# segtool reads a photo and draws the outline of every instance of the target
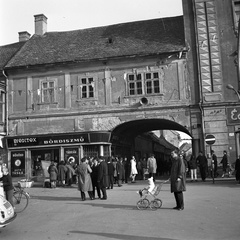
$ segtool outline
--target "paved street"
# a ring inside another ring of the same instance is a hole
[[[43,240],[47,239],[56,240],[74,239],[85,240],[164,240],[191,240],[206,239],[210,240],[217,239],[232,240],[239,239],[240,233],[240,186],[233,180],[228,180],[222,181],[216,180],[214,185],[212,181],[192,183],[187,183],[187,192],[184,193],[185,201],[185,211],[177,211],[172,209],[175,205],[174,197],[169,190],[169,183],[163,185],[162,190],[158,196],[163,202],[162,209],[155,211],[149,209],[141,211],[136,208],[136,203],[139,199],[137,191],[147,185],[147,181],[139,181],[134,184],[125,184],[121,187],[116,187],[112,190],[108,190],[108,200],[88,200],[83,203],[80,199],[80,195],[76,187],[68,188],[47,189],[35,185],[33,188],[27,189],[31,196],[30,203],[28,207],[23,213],[19,213],[15,221],[6,227],[0,230],[0,238],[5,240]],[[161,181],[157,179],[157,184]]]

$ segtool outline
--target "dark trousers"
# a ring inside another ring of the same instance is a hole
[[[6,197],[6,199],[9,203],[10,201],[10,203],[14,208],[13,199],[13,189],[11,190],[5,191]]]
[[[95,189],[97,192],[97,194],[99,198],[101,198],[101,194],[99,186],[99,183],[96,181],[92,181],[93,189],[93,196],[95,199]]]
[[[101,198],[107,199],[106,187],[101,187],[101,189],[103,197]]]
[[[174,194],[176,202],[177,208],[184,208],[184,207],[183,192],[174,192]]]
[[[200,174],[203,181],[206,179],[206,167],[204,166],[200,166]]]
[[[149,178],[153,177],[153,181],[155,182],[155,173],[149,173]]]
[[[84,202],[86,199],[85,192],[82,192],[81,190],[81,198]]]
[[[113,188],[114,179],[113,175],[109,175],[108,178],[109,182],[108,180],[109,184],[108,188],[112,188],[111,189]]]

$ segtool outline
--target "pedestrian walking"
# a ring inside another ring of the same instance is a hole
[[[66,175],[66,184],[69,186],[71,186],[73,182],[73,176],[75,175],[75,171],[70,162],[67,162],[65,166],[66,166],[67,170]]]
[[[3,165],[2,168],[2,174],[1,172],[0,176],[3,176],[0,178],[0,182],[2,182],[2,186],[5,193],[6,200],[10,202],[10,203],[14,208],[13,199],[13,189],[14,189],[12,181],[12,177],[10,175],[7,167]],[[4,215],[4,212],[3,213]]]
[[[137,182],[135,180],[137,174],[138,174],[136,166],[137,162],[136,164],[136,160],[134,156],[133,155],[130,161],[131,166],[130,177],[132,180],[131,182],[133,183]]]
[[[66,182],[65,182],[67,170],[67,166],[66,168],[65,163],[62,159],[62,161],[60,161],[58,168],[58,181],[60,185],[64,187]]]
[[[239,185],[240,183],[240,154],[239,156],[235,163],[235,174],[236,180],[238,183]]]
[[[222,172],[222,178],[224,178],[226,173],[227,173],[228,163],[227,151],[225,149],[223,152],[223,156],[221,162],[220,162],[222,165],[223,174]]]
[[[95,190],[97,193],[97,195],[99,199],[101,198],[101,194],[100,189],[98,182],[98,176],[99,166],[98,159],[96,158],[94,158],[91,166],[92,171],[91,176],[93,190],[92,191],[93,197],[95,200],[96,196]]]
[[[107,164],[104,159],[103,156],[100,156],[99,159],[99,163],[98,180],[99,186],[101,190],[103,196],[102,196],[101,200],[107,200],[107,197],[106,188],[108,185],[108,169]]]
[[[194,155],[191,155],[189,162],[189,166],[191,175],[191,182],[193,182],[193,181],[197,182],[197,163],[196,159]]]
[[[146,178],[147,173],[148,175],[147,162],[147,161],[145,157],[143,157],[142,162],[142,168],[143,180],[147,179]]]
[[[172,208],[180,211],[184,209],[184,204],[183,191],[186,191],[186,172],[185,165],[183,161],[180,157],[178,153],[178,149],[176,149],[171,152],[172,161],[171,174],[170,178],[171,184],[171,192],[175,194],[174,195],[176,202],[176,207]]]
[[[108,160],[107,164],[108,168],[108,189],[113,189],[114,177],[114,165],[113,165],[111,157],[109,157]]]
[[[117,176],[117,181],[118,187],[119,187],[123,186],[120,184],[124,182],[123,181],[124,176],[123,169],[122,158],[118,159],[117,160],[116,166]]]
[[[218,175],[217,168],[218,170],[218,164],[217,157],[214,151],[215,150],[211,150],[212,161],[212,165],[213,169],[212,174],[214,173],[214,174],[215,179]]]
[[[125,183],[128,183],[128,180],[130,172],[130,165],[128,160],[127,157],[124,157],[123,163],[124,173],[125,174],[124,177]]]
[[[48,169],[49,177],[50,175],[50,180],[51,188],[56,188],[56,183],[58,175],[58,170],[56,166],[55,167],[55,163],[54,160],[52,160],[50,165]]]
[[[202,181],[205,182],[206,177],[207,173],[208,162],[206,156],[202,153],[204,152],[200,151],[198,157],[196,159],[197,163],[199,166],[200,173]]]
[[[88,160],[85,156],[83,159],[82,157],[80,164],[77,166],[76,173],[78,177],[78,189],[80,192],[82,201],[85,201],[86,199],[86,194],[84,193],[88,192],[89,197],[92,201],[94,199],[92,191],[93,191],[92,183],[90,173],[92,173],[92,169],[90,167],[88,163]]]
[[[156,160],[154,156],[154,154],[151,154],[147,161],[147,166],[149,174],[149,178],[153,177],[154,183],[155,181],[155,177],[157,169],[157,165]]]

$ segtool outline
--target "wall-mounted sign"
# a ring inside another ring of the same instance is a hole
[[[23,151],[17,151],[15,152],[11,152],[11,176],[14,177],[21,177],[25,176],[25,152]]]
[[[240,107],[230,107],[232,108],[227,108],[227,123],[230,125],[240,124]]]
[[[7,141],[8,148],[20,147],[39,146],[51,146],[71,144],[92,143],[97,143],[102,142],[109,143],[110,141],[111,133],[109,132],[91,132],[87,133],[82,133],[66,134],[44,135],[45,136],[40,135],[30,136],[10,137],[6,137]]]
[[[72,162],[72,164],[79,164],[79,153],[78,148],[65,148],[64,151],[64,157],[65,161]]]
[[[87,143],[89,142],[89,138],[88,134],[77,134],[73,135],[56,135],[36,136],[29,137],[29,136],[23,137],[25,136],[19,137],[11,137],[7,139],[7,143],[9,148],[14,147],[21,147],[45,145],[45,146],[56,145],[83,143]]]

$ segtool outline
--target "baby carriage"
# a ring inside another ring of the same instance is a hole
[[[151,210],[156,210],[161,208],[162,204],[162,200],[158,198],[157,197],[157,196],[160,192],[163,184],[167,182],[169,180],[167,180],[157,185],[156,184],[152,191],[148,191],[148,189],[146,188],[143,189],[138,191],[139,194],[141,199],[138,201],[136,205],[139,210],[143,210],[148,208],[149,206]],[[150,200],[148,198],[149,196],[153,198],[154,199]]]

